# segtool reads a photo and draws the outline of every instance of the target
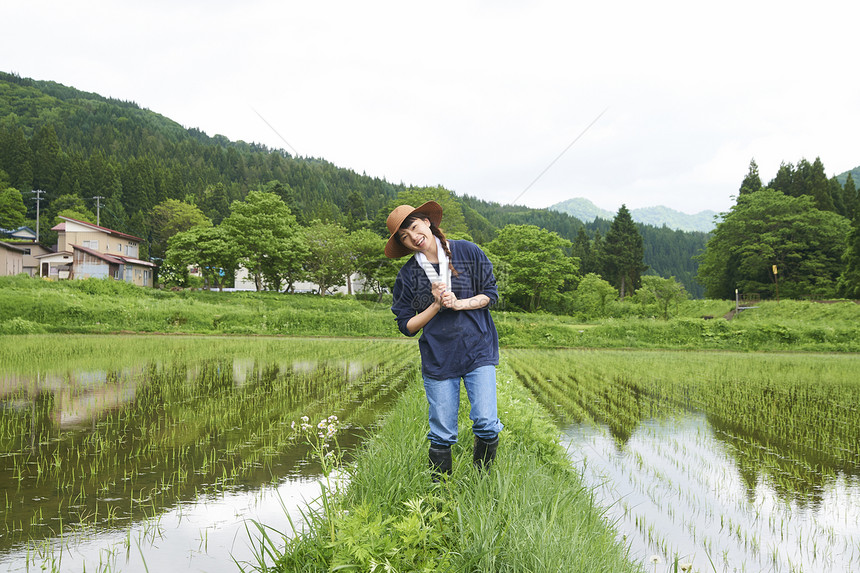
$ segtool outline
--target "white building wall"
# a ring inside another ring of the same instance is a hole
[[[236,273],[233,289],[226,289],[224,290],[245,291],[255,291],[256,287],[254,279],[246,268],[240,266]],[[294,292],[299,293],[316,293],[320,290],[317,284],[310,282],[299,282],[294,284]],[[364,282],[359,275],[355,274],[351,277],[353,293],[361,292]],[[348,294],[347,284],[336,287],[330,288],[328,292],[333,293]]]

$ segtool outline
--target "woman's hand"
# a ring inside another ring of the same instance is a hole
[[[434,298],[440,306],[449,309],[458,311],[482,308],[488,305],[490,301],[489,297],[483,294],[479,294],[473,297],[466,299],[458,299],[455,293],[447,289],[444,283],[438,282],[432,284]]]
[[[442,307],[456,310],[460,310],[457,306],[458,299],[457,298],[453,291],[449,290],[444,282],[436,282],[432,284],[432,291],[434,298],[438,304]]]
[[[445,295],[447,294],[454,295],[448,291],[445,282],[434,282],[431,286],[432,290],[432,294],[434,298],[435,303],[441,307],[445,306]]]

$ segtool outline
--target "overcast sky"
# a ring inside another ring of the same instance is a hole
[[[854,68],[860,40],[856,33],[860,2],[722,1],[641,1],[433,2],[293,2],[282,0],[150,0],[146,2],[29,0],[3,3],[0,70],[133,102],[189,127],[328,161],[367,175],[418,186],[434,185],[493,201],[543,207],[574,197],[585,197],[606,210],[664,205],[689,213],[728,210],[753,157],[766,184],[782,162],[821,158],[829,176],[860,166],[860,76]]]

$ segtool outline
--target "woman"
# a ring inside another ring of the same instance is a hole
[[[447,240],[439,227],[442,216],[442,207],[432,200],[416,208],[401,204],[389,214],[386,222],[390,235],[384,251],[388,258],[398,258],[414,253],[399,271],[394,287],[392,309],[401,332],[411,337],[423,330],[419,343],[425,391],[429,406],[429,461],[434,480],[452,471],[451,445],[457,442],[457,424],[461,378],[464,383],[471,406],[470,416],[474,437],[473,462],[480,469],[488,467],[495,458],[499,433],[503,427],[497,416],[495,367],[499,361],[498,336],[488,308],[499,299],[492,265],[478,245],[464,240]]]

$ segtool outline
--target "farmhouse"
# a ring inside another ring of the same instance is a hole
[[[39,276],[56,279],[92,278],[111,278],[128,282],[141,286],[153,287],[155,264],[138,259],[140,238],[86,222],[61,216],[61,223],[51,229],[58,232],[57,252],[36,256],[40,263]]]

